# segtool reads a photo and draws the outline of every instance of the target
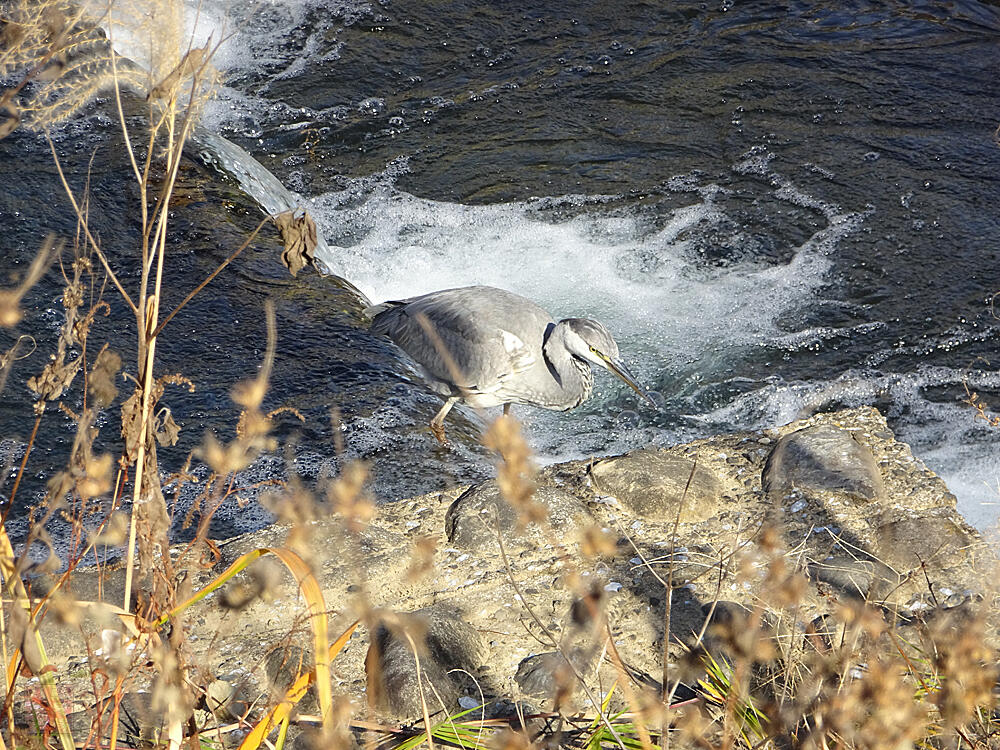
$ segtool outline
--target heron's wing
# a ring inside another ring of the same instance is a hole
[[[551,320],[545,311],[517,295],[483,287],[474,287],[434,293],[397,304],[378,313],[372,323],[371,330],[389,336],[421,366],[430,378],[455,390],[454,385],[473,393],[489,393],[501,389],[509,379],[532,367],[541,356],[541,341],[545,327]]]

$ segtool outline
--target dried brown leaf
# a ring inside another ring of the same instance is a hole
[[[138,449],[141,439],[142,389],[137,386],[127,400],[121,406],[121,435],[125,441],[124,459],[126,463],[134,462],[138,453]]]
[[[154,419],[154,434],[157,441],[161,446],[166,447],[172,446],[177,443],[179,436],[180,428],[173,419],[171,411],[168,407],[162,407]]]
[[[37,628],[26,606],[22,606],[18,603],[11,608],[9,626],[12,642],[17,644],[26,665],[31,672],[37,675],[45,665],[45,661],[38,647]]]
[[[294,278],[303,267],[314,263],[314,254],[318,241],[316,224],[308,213],[304,211],[298,217],[294,211],[288,210],[274,217],[275,222],[281,235],[285,248],[282,254],[282,261]]]
[[[82,358],[78,357],[70,362],[65,364],[62,356],[53,355],[52,360],[41,373],[28,379],[27,384],[28,388],[37,394],[43,402],[57,399],[72,382],[82,363]]]
[[[130,397],[121,406],[121,435],[126,440],[124,459],[127,463],[135,462],[138,452],[139,442],[142,438],[141,428],[142,418],[142,389],[137,386]],[[178,374],[167,374],[156,379],[151,390],[149,402],[150,415],[147,436],[150,441],[159,429],[159,416],[154,415],[157,404],[162,397],[166,384],[186,386],[191,393],[196,386],[187,378]],[[166,430],[165,437],[169,437],[170,430]]]
[[[88,379],[88,391],[95,407],[99,409],[105,408],[111,404],[118,395],[118,389],[115,382],[122,363],[121,357],[115,351],[105,347],[98,355]]]

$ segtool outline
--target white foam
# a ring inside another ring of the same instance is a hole
[[[234,39],[224,3],[189,0],[175,6],[152,0],[133,0],[127,3],[113,3],[110,8],[105,0],[83,0],[82,4],[92,17],[99,18],[117,53],[148,69],[163,75],[174,67],[188,50],[206,46],[217,51],[213,57],[217,61],[233,55]]]
[[[1000,511],[1000,457],[996,451],[996,429],[977,419],[974,410],[965,403],[930,401],[923,392],[930,387],[960,387],[967,382],[970,388],[997,390],[1000,386],[1000,374],[977,371],[960,371],[942,367],[927,367],[908,374],[888,374],[857,370],[848,371],[834,380],[818,383],[774,381],[736,398],[726,405],[701,416],[704,425],[711,431],[730,429],[750,429],[786,423],[833,404],[840,406],[858,406],[876,403],[887,414],[895,429],[897,439],[910,445],[916,457],[943,479],[948,488],[958,499],[958,508],[971,523],[983,529],[995,523]]]
[[[604,321],[640,380],[652,387],[668,388],[676,404],[680,395],[726,379],[734,364],[764,347],[789,348],[852,332],[831,327],[790,335],[776,324],[783,315],[811,303],[829,268],[828,256],[843,237],[857,230],[865,218],[810,198],[776,175],[771,184],[770,197],[815,212],[822,227],[798,247],[787,248],[788,263],[743,259],[721,268],[705,264],[698,241],[718,227],[742,226],[741,218],[729,215],[728,192],[718,186],[680,178],[670,183],[691,202],[654,221],[639,211],[623,213],[614,196],[566,196],[482,207],[421,199],[397,189],[395,182],[406,163],[391,164],[384,174],[353,181],[345,190],[315,197],[312,212],[334,248],[332,257],[323,259],[335,272],[351,280],[374,301],[405,298],[438,289],[475,284],[499,286],[531,297],[557,317],[588,316]],[[665,427],[649,409],[633,405],[635,397],[610,376],[596,379],[594,398],[570,415],[531,409],[515,410],[543,462],[628,450],[642,445],[661,444],[704,435],[707,423],[694,419]],[[875,329],[876,324],[859,326],[854,333]]]
[[[351,280],[374,301],[404,298],[443,288],[476,284],[500,286],[539,301],[556,317],[590,316],[604,321],[615,334],[627,359],[635,361],[638,374],[657,381],[664,370],[686,376],[732,359],[735,351],[762,345],[784,336],[774,323],[781,314],[810,300],[828,269],[827,253],[842,237],[856,229],[864,217],[819,205],[829,224],[792,251],[789,264],[741,264],[707,270],[692,241],[729,219],[722,201],[726,192],[713,185],[690,188],[692,204],[674,211],[656,228],[642,215],[601,210],[608,197],[576,196],[483,206],[473,206],[422,199],[395,189],[393,173],[314,198],[313,212],[331,243],[345,245],[326,261],[334,271]],[[574,218],[560,218],[550,209],[557,204],[573,209]]]

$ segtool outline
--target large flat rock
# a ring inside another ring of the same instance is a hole
[[[817,424],[784,435],[777,443],[765,466],[763,482],[765,490],[773,497],[782,499],[792,492],[808,493],[833,493],[855,498],[859,503],[885,499],[886,493],[882,476],[870,449],[855,438],[850,431],[833,424]]]
[[[716,516],[725,506],[722,496],[733,489],[711,469],[698,463],[698,459],[676,451],[648,449],[597,461],[590,470],[595,487],[618,500],[622,505],[638,516],[662,520],[672,520],[679,517],[682,523],[697,523]]]

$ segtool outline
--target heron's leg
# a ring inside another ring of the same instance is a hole
[[[503,405],[503,414],[504,416],[508,416],[510,412],[511,404],[508,402]]]
[[[430,429],[439,442],[443,445],[447,443],[443,423],[446,416],[457,401],[460,400],[461,396],[453,396],[448,398],[444,404],[432,420],[430,424]]]

